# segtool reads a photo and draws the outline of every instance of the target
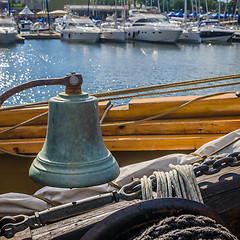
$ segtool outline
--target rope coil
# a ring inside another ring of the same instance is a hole
[[[169,172],[158,171],[154,171],[150,177],[144,176],[141,179],[141,183],[142,199],[145,200],[151,199],[156,197],[158,198],[162,197],[163,198],[172,197],[183,198],[203,203],[203,199],[194,173],[192,165],[177,165],[169,164],[170,170]],[[152,182],[154,180],[156,181],[156,185],[155,194],[153,191],[153,186]]]
[[[206,240],[213,239],[218,240],[222,239],[227,240],[235,240],[239,239],[236,236],[232,235],[230,231],[225,227],[208,217],[204,216],[195,216],[191,214],[184,214],[184,215],[168,217],[150,226],[144,228],[133,236],[126,239],[129,240],[155,240],[159,239],[164,240],[175,240],[183,239],[202,240]]]

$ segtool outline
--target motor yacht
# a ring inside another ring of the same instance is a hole
[[[221,27],[215,22],[210,21],[206,21],[204,22],[200,22],[199,26],[200,28],[200,35],[202,39],[203,42],[226,42],[231,38],[234,33],[234,31],[233,30],[222,27]]]
[[[0,16],[0,44],[6,44],[15,42],[17,33],[17,27],[15,22],[11,17],[7,16]]]
[[[88,18],[72,18],[72,21],[70,22],[62,29],[61,34],[61,40],[65,40],[75,42],[84,42],[93,43],[97,42],[100,38],[101,32],[100,28],[94,25],[94,23]]]
[[[178,26],[174,24],[171,24],[166,17],[160,14],[146,14],[141,13],[137,14],[133,15],[135,16],[129,18],[126,24],[127,39],[135,40],[140,41],[156,42],[169,43],[173,43],[177,41],[182,32],[182,29]]]

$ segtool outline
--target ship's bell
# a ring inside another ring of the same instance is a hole
[[[99,118],[98,102],[96,97],[91,96],[86,93],[82,93],[79,89],[77,91],[73,88],[67,87],[65,93],[61,93],[57,96],[50,99],[49,105],[48,124],[47,134],[44,145],[42,149],[32,163],[29,173],[31,179],[41,184],[49,186],[69,188],[79,188],[97,185],[108,182],[116,178],[119,173],[119,168],[115,159],[105,145],[103,141],[100,127]],[[75,86],[77,79],[72,79]]]

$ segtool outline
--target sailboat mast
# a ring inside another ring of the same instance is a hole
[[[220,25],[220,0],[217,1],[219,1],[218,10],[218,22]]]
[[[187,0],[184,0],[184,21],[186,25],[187,22]]]
[[[11,9],[11,5],[9,0],[8,1],[8,9],[9,15],[10,17]]]
[[[237,23],[239,26],[240,22],[240,13],[239,8],[240,10],[240,4],[239,0],[238,1],[238,19]]]
[[[224,12],[224,19],[227,12],[227,10],[228,0],[226,0],[226,2]]]
[[[87,14],[89,18],[89,10],[90,0],[88,0],[88,13]]]
[[[198,19],[198,7],[197,0],[195,0],[195,4],[197,17]]]
[[[93,18],[95,14],[94,10],[95,4],[94,0],[92,0],[92,7],[93,5],[92,12],[92,16]]]
[[[124,14],[123,23],[124,31],[125,33],[125,28],[126,14],[126,5],[125,0],[124,1]]]
[[[191,0],[192,11],[193,17],[193,22],[194,20],[194,13],[193,0]]]
[[[50,18],[49,13],[48,0],[46,0],[46,3],[47,15],[49,27],[50,27]]]
[[[117,26],[117,0],[115,0],[115,17],[114,18],[115,26]]]
[[[209,20],[208,9],[208,7],[207,0],[205,0],[206,7],[207,21]]]

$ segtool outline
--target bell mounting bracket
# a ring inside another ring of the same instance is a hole
[[[64,77],[60,78],[42,79],[34,80],[24,83],[8,90],[0,96],[0,107],[4,102],[4,101],[15,94],[27,89],[39,86],[48,85],[62,85],[67,86],[65,90],[66,94],[81,94],[81,86],[83,81],[82,78],[81,74],[69,74]]]

